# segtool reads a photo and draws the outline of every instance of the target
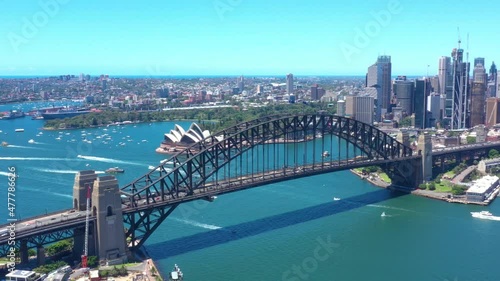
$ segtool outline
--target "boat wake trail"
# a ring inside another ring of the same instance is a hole
[[[206,229],[213,230],[221,229],[223,227],[207,224],[201,223],[194,221],[190,220],[180,219],[172,217],[171,219],[182,223],[198,227]]]
[[[0,175],[3,176],[9,176],[12,174],[10,172],[6,172],[0,171]]]
[[[53,173],[64,174],[76,174],[80,171],[72,170],[63,170],[47,169],[33,168],[32,170],[38,171],[41,172]],[[102,171],[96,171],[96,174],[103,174],[106,172]]]
[[[140,166],[144,166],[144,164],[139,163],[135,162],[125,161],[115,159],[100,157],[92,156],[78,155],[77,158],[86,159],[86,160],[102,162],[108,163],[123,164],[135,165]]]
[[[0,157],[0,160],[4,160],[23,161],[74,161],[74,159],[64,158],[55,158],[37,157]]]
[[[10,148],[15,148],[30,149],[41,150],[44,148],[32,147],[28,146],[14,145],[9,144],[9,145],[5,147]]]
[[[411,212],[415,212],[412,210],[401,208],[395,207],[382,205],[370,204],[366,206],[371,207],[380,208],[389,209],[402,211]]]

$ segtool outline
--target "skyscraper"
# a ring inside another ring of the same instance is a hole
[[[244,77],[242,76],[240,76],[238,82],[238,84],[239,92],[242,93],[244,89]]]
[[[484,123],[485,107],[485,98],[486,90],[485,83],[476,81],[472,82],[471,103],[471,115],[470,126],[473,127]]]
[[[473,80],[471,81],[482,83],[484,83],[486,89],[486,85],[488,78],[486,74],[486,69],[485,69],[483,64],[479,63],[475,65],[473,71]]]
[[[446,95],[446,90],[447,86],[449,86],[451,79],[451,58],[446,56],[442,56],[439,60],[439,67],[438,71],[439,83],[439,91],[437,91],[441,94]]]
[[[491,97],[496,97],[498,92],[497,85],[498,78],[497,74],[497,70],[496,66],[494,62],[492,62],[492,64],[489,70],[488,85],[487,84],[488,92],[488,96]]]
[[[453,64],[452,62],[453,78],[453,97],[452,104],[451,129],[463,129],[468,128],[470,116],[469,99],[469,93],[470,89],[469,84],[469,62],[463,62],[463,49],[454,48],[452,51]]]
[[[415,128],[423,129],[429,126],[429,116],[427,113],[427,98],[430,94],[430,90],[431,88],[429,79],[419,79],[415,80],[415,89],[413,97],[413,112],[415,116]]]
[[[293,73],[292,75],[291,73],[286,75],[286,91],[288,95],[292,94],[293,92]]]
[[[414,85],[413,81],[406,80],[406,77],[398,77],[394,82],[393,87],[393,91],[395,96],[397,100],[397,105],[402,108],[403,112],[408,116],[413,114],[413,103]]]
[[[379,56],[375,64],[371,65],[368,69],[368,72],[366,78],[366,87],[373,87],[377,89],[377,103],[376,120],[381,121],[383,116],[389,108],[391,100],[391,93],[392,91],[391,86],[392,82],[391,75],[391,68],[392,68],[390,56]]]

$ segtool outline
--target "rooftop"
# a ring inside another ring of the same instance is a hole
[[[27,277],[32,275],[36,273],[33,271],[20,270],[16,270],[14,271],[7,274],[6,273],[6,277],[21,278],[27,278]]]
[[[493,176],[487,175],[476,181],[475,182],[467,191],[467,193],[483,193],[487,191],[493,184],[499,180],[498,176]]]

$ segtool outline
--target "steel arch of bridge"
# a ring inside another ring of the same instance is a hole
[[[204,141],[194,144],[173,156],[164,164],[121,188],[124,217],[127,238],[131,247],[140,246],[174,209],[181,203],[207,197],[211,191],[232,186],[241,182],[258,177],[263,180],[273,176],[285,175],[291,166],[294,170],[310,167],[320,169],[324,167],[345,164],[352,160],[340,160],[341,144],[338,140],[339,158],[327,160],[323,157],[315,156],[328,148],[328,137],[335,136],[346,141],[345,146],[349,159],[349,143],[364,154],[363,160],[392,160],[412,157],[412,149],[399,142],[385,133],[370,125],[348,118],[333,115],[319,114],[320,115],[272,116],[241,123],[204,139]],[[298,161],[297,145],[302,145],[304,149],[302,161]],[[294,146],[293,160],[288,154],[286,146]],[[312,161],[305,151],[313,150]],[[283,151],[283,160],[278,156]],[[329,141],[331,148],[334,142]],[[246,174],[240,171],[246,169]]]

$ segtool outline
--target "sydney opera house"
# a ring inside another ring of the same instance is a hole
[[[186,131],[180,126],[177,123],[175,126],[170,132],[164,135],[164,139],[160,146],[156,151],[159,153],[172,153],[190,146],[195,143],[201,141],[207,137],[210,136],[210,132],[207,130],[203,131],[197,123],[192,123],[188,130]]]

